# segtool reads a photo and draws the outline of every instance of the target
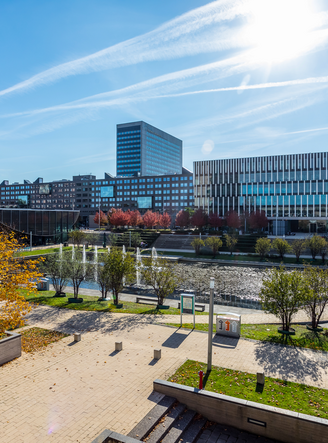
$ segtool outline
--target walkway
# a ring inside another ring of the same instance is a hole
[[[152,393],[152,383],[155,378],[167,379],[187,358],[206,362],[207,352],[207,334],[195,331],[180,330],[155,324],[157,317],[134,315],[65,310],[43,306],[39,306],[28,315],[28,324],[71,333],[78,330],[83,333],[81,342],[75,343],[70,336],[34,355],[26,354],[19,359],[0,368],[1,395],[0,412],[2,426],[0,440],[5,443],[90,442],[106,427],[126,435],[162,396]],[[328,388],[328,362],[325,354],[250,341],[215,337],[213,341],[213,364],[245,371],[256,372],[263,369],[266,374]],[[162,359],[153,361],[153,349],[162,348]],[[123,351],[115,353],[114,342],[123,340]]]

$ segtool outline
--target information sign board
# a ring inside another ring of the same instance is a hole
[[[195,328],[195,296],[194,294],[186,294],[184,293],[180,295],[180,323],[182,326],[182,314],[191,314],[194,316],[194,320],[193,323]]]

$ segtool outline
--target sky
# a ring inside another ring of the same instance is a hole
[[[168,0],[161,2],[146,0],[58,0],[54,2],[38,0],[0,0],[0,181],[21,182],[25,179],[33,181],[42,176],[45,182],[90,173],[102,179],[105,171],[116,175],[116,124],[142,120],[183,140],[183,164],[192,170],[193,161],[200,160],[327,151],[328,118],[328,0],[220,0],[212,2],[197,0]]]

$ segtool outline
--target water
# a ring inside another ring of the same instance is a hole
[[[63,250],[63,244],[60,244],[59,247],[59,256],[60,262],[62,260]]]
[[[123,245],[122,248],[123,262],[126,254],[126,252],[125,245]],[[123,279],[123,287],[125,286],[126,280],[124,276]]]
[[[158,257],[158,255],[155,247],[152,247],[152,259],[155,259],[155,261]]]
[[[86,252],[85,245],[83,245],[82,258],[82,263],[86,263]]]
[[[72,260],[74,260],[75,256],[75,254],[74,243],[72,246]]]
[[[136,264],[137,268],[136,273],[136,282],[139,287],[141,279],[140,272],[140,268],[142,265],[140,250],[139,246],[137,249],[136,258]]]

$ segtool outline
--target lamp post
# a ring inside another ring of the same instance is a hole
[[[215,283],[214,277],[210,277],[210,297],[209,312],[209,316],[208,337],[208,351],[207,366],[207,370],[208,374],[211,370],[212,366],[212,346],[213,324],[213,318],[214,312],[213,314],[214,304],[214,281]]]

